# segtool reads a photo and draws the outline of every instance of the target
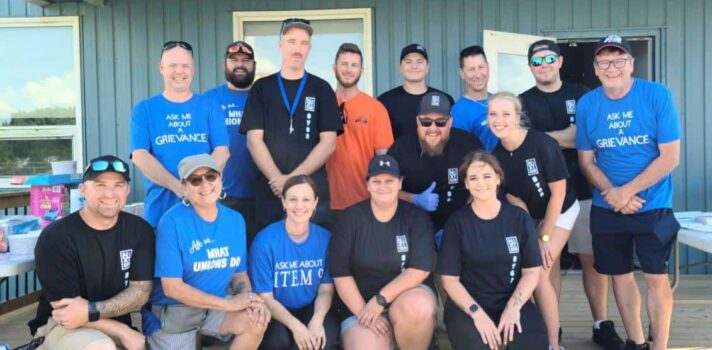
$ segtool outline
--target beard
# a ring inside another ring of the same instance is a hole
[[[433,145],[429,144],[423,140],[419,140],[420,145],[423,153],[430,157],[436,157],[442,155],[449,139],[441,139],[437,144]]]
[[[245,89],[251,86],[254,80],[255,76],[255,71],[245,70],[245,74],[242,76],[235,74],[238,69],[231,71],[225,68],[225,76],[226,80],[230,82],[234,87],[241,89]]]
[[[345,82],[339,74],[337,74],[339,73],[335,74],[337,80],[340,85],[345,88],[350,88],[358,84],[358,83],[360,79],[361,75],[358,75],[354,81],[349,83]]]

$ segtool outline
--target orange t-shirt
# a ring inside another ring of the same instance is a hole
[[[337,139],[336,149],[327,162],[327,170],[330,194],[330,208],[340,210],[370,197],[366,187],[366,180],[368,164],[375,154],[375,149],[388,148],[393,144],[393,139],[390,121],[387,110],[379,101],[360,91],[358,94],[345,102],[344,113],[346,120],[343,133]],[[337,98],[338,104],[341,105],[342,101]]]

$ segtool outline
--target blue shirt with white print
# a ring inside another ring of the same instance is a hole
[[[328,231],[316,224],[310,223],[308,236],[304,242],[296,243],[290,238],[286,230],[284,219],[267,227],[257,235],[250,249],[250,276],[253,286],[253,290],[258,293],[271,292],[276,300],[289,309],[297,309],[307,306],[315,301],[320,284],[329,284],[334,283],[329,273],[326,258],[330,235]]]
[[[467,131],[476,136],[481,142],[487,151],[490,152],[495,148],[499,140],[492,132],[487,123],[487,105],[491,94],[487,98],[482,100],[473,100],[463,96],[454,104],[451,111],[453,118],[453,127]]]
[[[238,133],[242,119],[244,108],[248,95],[248,91],[234,91],[229,89],[226,83],[203,93],[203,97],[212,103],[216,114],[224,116],[225,123],[229,137],[230,157],[227,162],[223,171],[223,188],[229,197],[246,198],[255,198],[255,193],[253,187],[253,183],[256,176],[256,167],[250,153],[247,148],[245,135]]]
[[[169,173],[178,178],[178,164],[185,157],[202,153],[211,153],[217,146],[229,146],[229,141],[223,115],[215,115],[207,105],[202,97],[195,94],[187,101],[178,103],[167,100],[161,93],[140,102],[134,108],[131,116],[130,139],[130,153],[139,150],[146,150],[155,157]],[[157,226],[162,215],[172,206],[181,200],[170,190],[154,183],[144,176],[144,181],[146,190],[145,199],[145,218],[153,227]]]
[[[660,154],[658,145],[681,139],[680,121],[670,91],[659,83],[635,79],[630,91],[620,99],[610,99],[600,87],[589,92],[580,99],[577,108],[577,129],[576,142],[578,150],[595,151],[596,164],[614,186],[622,186],[629,182],[645,170]],[[663,208],[672,208],[672,179],[670,173],[654,184],[636,195],[646,201],[640,212]],[[594,187],[592,204],[607,209],[611,208],[603,199],[600,190]]]

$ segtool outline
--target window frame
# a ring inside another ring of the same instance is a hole
[[[0,126],[0,140],[4,141],[23,140],[72,139],[72,160],[76,160],[79,168],[83,167],[84,156],[83,118],[82,100],[83,96],[83,84],[81,72],[82,63],[81,58],[79,16],[62,16],[60,17],[34,17],[12,18],[0,18],[0,28],[52,27],[70,27],[72,31],[73,57],[74,66],[75,86],[77,93],[77,99],[75,103],[75,123],[71,125],[23,126]],[[0,188],[8,188],[10,176],[0,175]],[[15,174],[19,175],[30,175],[28,174]]]
[[[375,70],[373,65],[372,8],[350,8],[348,9],[299,10],[285,11],[233,11],[233,40],[242,40],[244,37],[244,24],[250,22],[276,22],[280,23],[286,18],[305,18],[311,21],[324,20],[352,20],[354,19],[363,21],[363,47],[361,47],[363,57],[362,66],[365,68],[362,74],[361,78],[364,84],[363,92],[373,96],[374,89],[374,76]]]

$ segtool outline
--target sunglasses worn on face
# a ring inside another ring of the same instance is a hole
[[[200,175],[192,175],[187,177],[184,181],[190,183],[191,185],[195,187],[199,186],[203,183],[203,179],[210,183],[212,183],[216,181],[219,176],[220,175],[216,172],[207,172],[207,173]]]
[[[532,66],[537,67],[541,66],[545,61],[548,64],[553,64],[559,56],[555,54],[551,54],[549,55],[538,57],[532,57],[531,62]]]
[[[426,118],[419,118],[420,124],[424,127],[430,127],[434,122],[436,126],[436,127],[441,128],[446,126],[448,121],[448,119],[440,119],[434,120]]]
[[[93,162],[88,165],[86,170],[90,168],[94,171],[100,172],[106,170],[110,167],[116,172],[124,174],[128,172],[128,170],[123,162],[116,160],[111,162],[104,160],[98,160]]]
[[[182,48],[191,52],[193,52],[193,50],[192,46],[188,43],[184,41],[169,41],[165,43],[163,47],[163,51],[165,51],[176,47],[177,46]]]
[[[339,106],[340,119],[341,118],[343,124],[346,124],[347,122],[347,117],[345,109],[345,102],[342,102]]]

